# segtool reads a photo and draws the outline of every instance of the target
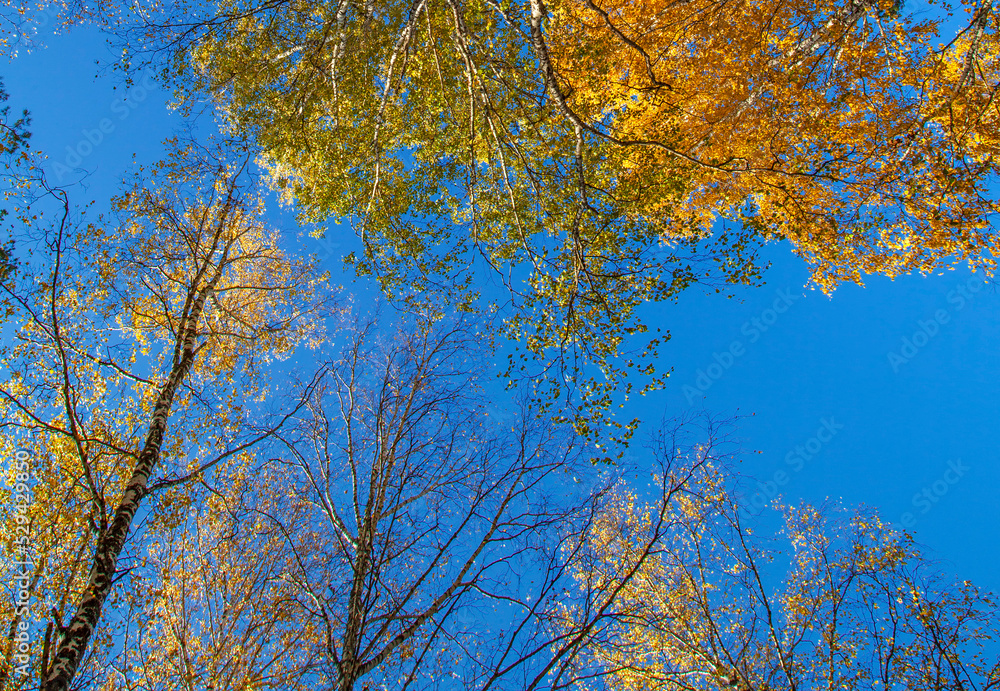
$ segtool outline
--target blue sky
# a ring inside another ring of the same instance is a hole
[[[884,519],[905,526],[957,575],[997,591],[999,586],[997,553],[1000,543],[994,525],[1000,505],[995,489],[1000,478],[995,432],[999,407],[995,391],[1000,372],[998,294],[979,277],[960,270],[932,276],[869,280],[867,287],[843,286],[831,297],[803,288],[808,276],[804,266],[782,246],[776,246],[766,287],[742,292],[740,301],[690,294],[678,305],[655,310],[674,335],[663,356],[674,368],[671,386],[645,405],[673,411],[702,406],[713,413],[740,412],[740,435],[745,453],[744,471],[762,481],[780,483],[785,499],[818,503],[828,498],[876,507]],[[728,369],[710,365],[730,362],[724,355],[736,343],[740,346]],[[719,376],[699,379],[699,371]],[[705,391],[692,396],[700,382]],[[777,303],[785,313],[771,312]]]
[[[872,278],[864,288],[846,284],[831,297],[807,288],[808,271],[784,244],[767,248],[772,264],[765,287],[738,290],[734,299],[691,290],[676,304],[647,306],[647,324],[669,330],[673,337],[662,349],[661,369],[674,369],[665,390],[630,402],[625,416],[638,415],[647,425],[695,409],[722,416],[741,415],[737,432],[745,453],[741,471],[760,480],[758,502],[778,487],[787,501],[836,499],[877,508],[886,520],[906,524],[945,572],[1000,592],[1000,536],[994,526],[1000,512],[998,446],[1000,362],[1000,295],[980,277],[959,269],[928,277]],[[63,183],[72,178],[55,164],[83,168],[90,172],[75,201],[107,200],[133,159],[152,164],[163,150],[161,143],[181,121],[167,109],[165,95],[140,83],[129,90],[118,83],[119,76],[95,66],[95,58],[109,64],[114,59],[95,32],[81,31],[68,36],[47,38],[48,48],[18,57],[0,69],[14,109],[31,109],[35,146],[49,154],[49,175]],[[339,276],[339,256],[355,247],[353,239],[332,237],[328,241],[300,240],[322,256],[338,282],[350,283],[350,277]],[[282,214],[280,223],[296,238],[291,218]]]

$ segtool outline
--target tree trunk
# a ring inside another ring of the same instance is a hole
[[[92,561],[90,578],[77,610],[69,624],[62,632],[62,636],[48,669],[42,671],[43,680],[39,691],[67,691],[74,677],[102,614],[103,606],[112,587],[119,557],[123,549],[134,518],[146,494],[149,481],[158,462],[174,397],[177,389],[191,369],[197,353],[194,343],[204,303],[220,277],[218,272],[195,300],[190,312],[180,349],[181,357],[176,360],[170,374],[159,393],[143,448],[110,526],[99,536]]]

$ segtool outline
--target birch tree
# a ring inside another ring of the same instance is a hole
[[[244,467],[207,481],[210,495],[198,517],[187,517],[155,547],[164,566],[149,574],[152,597],[137,596],[135,619],[150,624],[134,629],[121,664],[125,681],[109,678],[106,688],[179,689],[191,684],[212,689],[261,688],[390,688],[459,687],[480,681],[498,638],[513,637],[534,615],[532,596],[554,586],[536,566],[559,556],[557,536],[590,505],[589,493],[565,490],[570,478],[594,471],[573,437],[528,414],[506,416],[502,426],[485,416],[486,402],[478,389],[475,332],[461,323],[423,324],[412,331],[386,332],[370,321],[359,321],[294,425],[284,427],[251,475]],[[217,543],[204,537],[223,534]]]
[[[894,530],[869,510],[849,510],[841,506],[776,505],[778,516],[753,517],[739,501],[737,483],[710,457],[668,502],[621,485],[607,497],[573,567],[583,601],[565,607],[566,627],[574,631],[588,608],[614,597],[614,612],[590,632],[578,656],[559,669],[565,687],[677,691],[711,690],[756,691],[783,689],[992,689],[1000,682],[1000,666],[996,654],[998,611],[996,599],[968,582],[950,579],[915,545],[911,535]]]
[[[36,637],[33,663],[41,689],[69,689],[91,650],[110,599],[140,553],[130,539],[162,497],[185,504],[183,488],[222,461],[272,434],[282,418],[264,424],[252,401],[264,391],[266,367],[318,333],[329,294],[314,267],[279,250],[277,233],[261,222],[261,203],[247,169],[248,154],[193,145],[175,148],[171,157],[115,200],[117,219],[86,222],[73,212],[67,192],[40,181],[39,199],[14,223],[17,265],[1,284],[11,338],[2,353],[6,367],[0,392],[6,441],[34,449],[32,472],[37,479],[32,514],[39,572],[51,575],[32,581],[33,618],[49,623]]]

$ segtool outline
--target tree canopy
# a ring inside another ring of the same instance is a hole
[[[993,269],[997,241],[990,222],[995,211],[997,92],[997,16],[989,3],[967,4],[954,19],[946,3],[939,12],[904,12],[895,0],[850,2],[691,2],[570,0],[552,4],[551,60],[568,107],[586,123],[601,123],[607,135],[634,152],[619,176],[647,180],[689,171],[689,188],[677,209],[649,200],[645,214],[669,213],[680,228],[692,221],[708,233],[719,217],[739,218],[770,238],[787,239],[811,266],[815,282],[828,290],[844,280],[861,282],[866,274],[896,275],[913,269],[925,272],[964,258],[975,267]],[[957,25],[959,30],[946,46],[942,42]]]
[[[128,65],[154,63],[188,108],[209,100],[230,132],[257,141],[274,185],[307,221],[350,225],[363,241],[363,256],[349,258],[361,273],[376,275],[387,294],[402,301],[451,304],[498,314],[504,330],[527,348],[509,370],[550,384],[550,400],[564,393],[603,420],[616,385],[659,385],[648,356],[667,334],[648,334],[637,348],[633,334],[648,332],[638,306],[671,298],[692,284],[752,283],[760,279],[757,252],[766,241],[786,240],[811,268],[814,282],[825,290],[873,274],[931,271],[965,260],[974,268],[992,272],[997,239],[991,225],[995,204],[997,13],[988,2],[909,13],[893,0],[807,3],[772,0],[672,2],[583,0],[352,2],[224,0],[137,11],[121,32]],[[486,289],[483,274],[498,277],[507,291]]]
[[[582,583],[617,583],[628,573],[632,576],[618,594],[615,618],[583,653],[591,675],[607,677],[607,687],[629,691],[716,689],[755,691],[778,689],[990,689],[1000,682],[1000,667],[994,645],[1000,620],[996,600],[967,581],[954,584],[940,577],[909,535],[895,532],[873,513],[830,505],[821,510],[809,505],[783,506],[784,525],[778,537],[769,539],[723,488],[732,481],[708,467],[688,482],[687,489],[707,484],[711,491],[673,500],[644,502],[626,487],[619,488],[588,535],[592,558],[580,562],[575,576]]]

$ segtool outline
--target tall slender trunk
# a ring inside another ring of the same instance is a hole
[[[358,548],[355,561],[353,582],[348,604],[348,613],[342,645],[342,653],[338,668],[339,676],[338,691],[352,691],[357,680],[362,674],[363,661],[360,657],[360,634],[364,618],[364,590],[370,567],[371,544],[368,524],[369,520],[367,515],[358,537]]]
[[[67,691],[77,671],[102,614],[103,606],[112,587],[119,557],[123,549],[134,518],[147,492],[148,483],[158,463],[172,405],[177,389],[190,371],[197,354],[194,342],[205,301],[222,275],[218,271],[211,281],[198,293],[185,322],[185,327],[178,337],[179,342],[171,372],[161,388],[155,405],[143,448],[109,527],[99,535],[93,556],[90,578],[75,614],[67,627],[62,630],[61,639],[47,669],[42,671],[41,691]]]

